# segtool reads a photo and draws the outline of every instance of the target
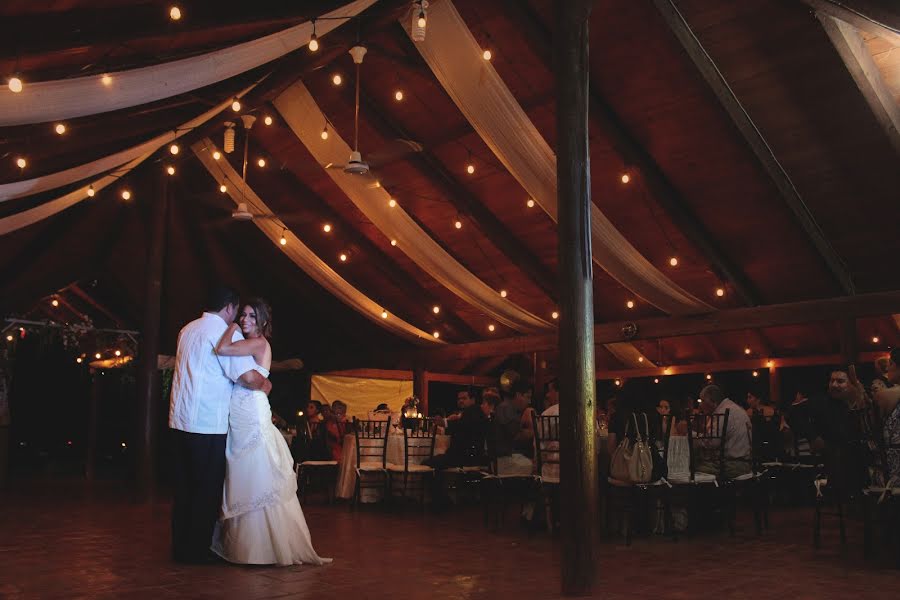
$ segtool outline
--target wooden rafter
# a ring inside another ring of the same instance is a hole
[[[855,291],[851,275],[843,261],[825,237],[790,177],[775,155],[772,149],[726,80],[724,76],[698,39],[685,18],[672,0],[652,0],[660,15],[700,74],[707,83],[762,167],[774,184],[843,293],[852,295]]]
[[[110,310],[81,289],[77,282],[65,287],[63,291],[71,293],[84,302],[111,320],[117,327],[121,327],[125,322]]]
[[[900,45],[900,6],[893,0],[799,0],[819,14],[827,15],[843,21],[862,31],[890,40],[894,40],[895,45]]]
[[[880,71],[859,32],[855,27],[839,19],[817,12],[816,16],[870,108],[873,114],[890,141],[896,153],[900,157],[900,108],[894,98],[893,94],[884,81]]]

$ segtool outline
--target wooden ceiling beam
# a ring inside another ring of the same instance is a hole
[[[838,321],[842,319],[892,315],[900,304],[900,291],[886,292],[782,304],[724,310],[700,315],[658,318],[629,322],[599,324],[594,327],[594,344],[603,344],[642,339],[657,339],[821,322]],[[557,347],[558,335],[548,334],[522,336],[465,344],[450,345],[445,347],[419,351],[428,360],[456,359],[467,360],[482,356],[498,356],[552,350]],[[635,327],[637,333],[627,338],[623,332],[626,327]]]
[[[706,82],[763,169],[768,175],[793,214],[842,292],[846,294],[854,294],[855,290],[851,275],[843,261],[826,238],[790,177],[778,160],[765,138],[735,94],[711,57],[695,35],[687,21],[672,0],[653,0],[656,9],[699,73]]]
[[[895,0],[800,0],[817,14],[827,15],[845,22],[860,30],[885,39],[900,46],[900,7]]]
[[[868,105],[878,123],[885,133],[898,156],[900,156],[900,107],[895,100],[892,92],[883,80],[881,73],[859,32],[855,27],[842,20],[817,11],[816,16]]]
[[[123,320],[110,310],[101,304],[88,294],[81,289],[77,282],[66,287],[63,291],[71,293],[90,306],[111,320],[117,328],[121,328],[125,324]]]

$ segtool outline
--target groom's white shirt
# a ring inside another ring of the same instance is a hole
[[[253,358],[248,356],[232,357],[216,355],[215,347],[228,326],[218,314],[205,312],[201,317],[185,325],[179,333],[174,374],[170,400],[169,427],[191,433],[214,434],[227,434],[229,406],[233,386],[243,374],[256,368]],[[243,339],[242,333],[236,331],[233,340]]]

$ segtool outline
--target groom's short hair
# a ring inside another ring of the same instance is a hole
[[[219,285],[210,290],[207,299],[206,309],[213,312],[217,312],[223,309],[228,305],[238,305],[240,300],[239,294],[231,288],[223,285]]]

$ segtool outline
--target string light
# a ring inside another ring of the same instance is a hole
[[[346,254],[345,253],[341,253],[343,254],[340,254],[339,258],[341,262],[346,262],[348,258]]]
[[[331,232],[332,228],[332,227],[330,224],[326,223],[325,225],[324,223],[323,230],[326,234],[327,233]]]
[[[12,342],[13,340],[14,339],[12,335],[8,335],[7,334],[6,339],[8,342]]]
[[[121,198],[125,200],[129,200],[131,197],[131,193],[130,191],[126,189],[121,192]]]
[[[57,299],[53,299],[51,302],[51,303],[53,307],[57,307],[59,306],[59,302]]]
[[[381,316],[383,319],[387,319],[388,315],[387,311],[382,310]]]
[[[308,47],[311,52],[316,52],[319,48],[319,44],[316,33],[316,21],[314,18],[312,21],[312,32],[308,43]]]
[[[8,81],[8,86],[10,90],[14,93],[20,93],[23,89],[23,82],[19,77],[14,75]]]
[[[178,145],[174,143],[170,145],[169,150],[172,155],[176,155],[179,153],[180,149]]]
[[[283,229],[281,237],[279,241],[280,245],[285,246],[287,243],[287,238],[285,237],[286,233],[286,229]]]
[[[752,374],[753,377],[758,377],[759,375],[758,371],[753,371]]]
[[[614,382],[615,386],[620,387],[622,383],[620,379],[616,379]]]
[[[457,219],[454,224],[454,226],[456,229],[460,229],[462,228],[462,224],[461,220]]]
[[[167,166],[166,171],[170,176],[175,174],[176,171],[174,167],[170,165],[171,166]]]
[[[112,83],[112,78],[109,74],[105,74],[101,76],[101,83],[105,86],[109,87]]]
[[[397,245],[397,241],[396,239],[392,239],[390,242],[391,246],[395,246]]]
[[[394,96],[396,101],[402,101],[404,96],[403,92],[400,90],[396,90]]]
[[[658,384],[659,383],[659,379],[658,378],[654,378],[654,384]]]
[[[494,332],[496,328],[494,324],[490,324],[488,325],[488,329],[490,332]]]
[[[329,135],[327,128],[327,122],[320,135],[321,139],[323,140],[327,140]]]
[[[505,290],[501,290],[500,292],[500,296],[504,298],[508,297],[507,296],[507,291]]]
[[[426,15],[424,10],[420,10],[417,21],[417,26],[420,28],[426,28],[427,24]]]
[[[634,301],[630,300],[629,299],[626,303],[626,307],[629,309],[633,309],[635,305]]]
[[[62,123],[57,123],[59,124],[56,124],[54,129],[57,134],[61,135],[65,134],[66,130],[66,126]]]
[[[532,208],[535,206],[535,202],[534,199],[529,198],[526,203],[526,204],[528,208]]]
[[[115,356],[120,357],[122,353],[121,352],[120,350],[117,350],[114,352]]]
[[[101,354],[100,353],[96,353],[94,358],[99,360],[101,358]]]
[[[669,259],[669,264],[673,267],[677,266],[678,265],[678,261],[677,257],[674,257],[674,256]]]
[[[668,367],[666,367],[663,372],[664,375],[670,375],[671,373],[671,369]]]
[[[715,290],[715,293],[717,297],[724,297],[725,293],[725,289],[720,287]]]
[[[751,354],[751,348],[749,347],[745,347],[744,352],[745,355],[747,355]]]
[[[234,112],[239,112],[241,109],[241,104],[238,98],[234,97],[231,107]]]
[[[227,187],[225,184],[221,184],[219,188],[219,191],[222,193],[226,193],[227,191]]]
[[[335,86],[340,86],[342,83],[342,78],[340,74],[334,74],[332,78],[332,81]]]
[[[16,159],[16,164],[20,169],[24,169],[27,165],[27,161],[24,158],[20,157]]]
[[[485,49],[483,52],[483,59],[486,61],[490,61],[492,57],[492,53],[489,49]]]
[[[92,184],[88,186],[87,192],[87,196],[90,197],[94,197],[96,192],[95,191]]]
[[[433,333],[433,337],[437,339],[438,338],[440,337],[440,332],[438,331],[434,331]]]
[[[264,158],[260,157],[257,162],[258,166],[261,168],[265,167],[266,165],[266,161]]]
[[[180,20],[182,16],[181,9],[177,6],[172,6],[169,12],[170,19],[174,21]]]
[[[436,305],[434,306],[433,306],[432,310],[434,314],[439,314],[441,309],[440,310],[440,306]]]
[[[392,208],[396,207],[397,205],[397,203],[395,199],[391,198],[388,203],[389,207]]]
[[[711,381],[712,379],[712,375],[710,374],[706,374],[706,379],[707,381]]]
[[[644,361],[644,357],[643,356],[639,356],[638,358],[638,362],[641,363],[645,362]]]
[[[218,150],[214,151],[212,155],[213,159],[217,161],[220,160],[221,156],[221,154]]]
[[[880,340],[879,341],[879,337],[876,336],[872,338],[872,343],[874,344],[878,344]]]
[[[624,184],[628,184],[630,181],[630,175],[626,173],[621,176],[621,182]]]
[[[266,126],[270,126],[273,124],[273,120],[271,116],[267,115],[264,118],[264,123]]]
[[[77,357],[76,359],[76,363],[81,364],[83,361],[84,360],[80,357]]]
[[[553,311],[551,314],[552,319],[556,320],[557,319],[559,318],[559,312],[557,311]]]
[[[766,367],[771,369],[772,368],[774,367],[774,361],[770,360],[769,359],[766,363]]]
[[[121,446],[122,448],[126,448],[127,447],[125,442],[121,442]]]
[[[466,167],[466,171],[469,175],[474,174],[475,170],[475,168],[474,164],[469,163]]]

